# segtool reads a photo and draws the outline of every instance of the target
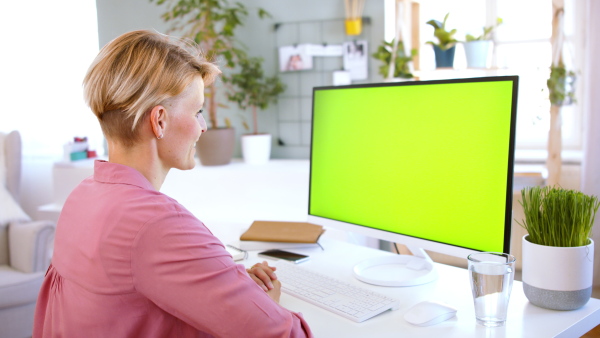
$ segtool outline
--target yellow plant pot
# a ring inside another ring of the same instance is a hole
[[[345,22],[346,34],[349,35],[360,35],[362,30],[362,18],[358,18],[354,19],[346,19]]]

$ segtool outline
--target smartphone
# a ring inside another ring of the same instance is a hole
[[[270,258],[281,259],[296,263],[300,263],[308,260],[309,256],[291,252],[286,251],[277,249],[273,249],[258,253],[258,256],[261,256]]]

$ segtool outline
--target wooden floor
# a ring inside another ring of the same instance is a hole
[[[600,338],[600,325],[599,325],[587,333],[582,336],[584,338]]]
[[[600,338],[600,324],[593,329],[581,337],[588,338]],[[592,293],[592,297],[597,299],[600,298],[600,287],[594,287]]]

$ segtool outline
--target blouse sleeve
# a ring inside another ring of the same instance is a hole
[[[215,336],[239,337],[248,335],[264,337],[303,337],[312,335],[308,326],[300,314],[289,311],[275,302],[250,278],[242,265],[236,265],[219,240],[213,236],[207,228],[191,214],[184,212],[179,212],[171,215],[162,216],[149,222],[140,230],[132,248],[132,265],[133,281],[135,288],[163,310],[184,321],[197,329]]]

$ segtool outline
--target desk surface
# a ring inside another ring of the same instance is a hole
[[[401,303],[400,309],[386,312],[362,323],[356,323],[296,298],[283,293],[280,303],[290,310],[302,313],[317,337],[473,337],[578,337],[587,332],[600,323],[600,299],[591,299],[583,308],[573,311],[553,311],[540,308],[530,304],[524,295],[521,282],[515,281],[510,299],[506,326],[497,328],[486,328],[476,323],[472,298],[467,270],[436,263],[439,274],[438,280],[425,285],[410,287],[385,287],[370,285],[359,281],[351,275],[353,266],[363,260],[375,256],[393,254],[336,240],[324,238],[322,242],[325,251],[318,248],[300,249],[291,250],[310,255],[312,259],[300,265],[306,268],[400,299]],[[450,304],[458,308],[457,316],[445,322],[427,327],[417,327],[406,322],[403,318],[405,312],[417,303],[426,300],[439,301]],[[264,259],[256,256],[256,252],[252,252],[243,263],[248,266]]]
[[[311,260],[302,264],[306,267],[398,298],[403,302],[399,310],[385,313],[362,323],[356,323],[285,294],[281,298],[281,304],[294,311],[302,312],[317,337],[555,337],[579,337],[600,323],[600,300],[592,299],[582,309],[566,312],[545,310],[530,304],[524,295],[521,282],[515,282],[511,295],[507,323],[504,327],[489,329],[476,324],[469,281],[466,270],[445,265],[438,264],[439,279],[432,283],[417,287],[395,288],[373,286],[360,282],[352,276],[352,269],[355,264],[367,258],[388,253],[336,240],[343,239],[338,232],[328,229],[323,239],[324,252],[319,249],[294,249],[311,256]],[[199,166],[193,170],[185,171],[172,170],[161,190],[181,203],[200,219],[225,243],[236,244],[240,234],[255,220],[305,221],[308,207],[308,182],[309,162],[302,160],[276,160],[264,165],[251,166],[237,161],[227,166],[211,167]],[[437,325],[424,328],[412,326],[404,321],[403,315],[412,305],[425,300],[438,300],[458,307],[457,317]],[[260,260],[254,251],[244,263],[249,266]]]

